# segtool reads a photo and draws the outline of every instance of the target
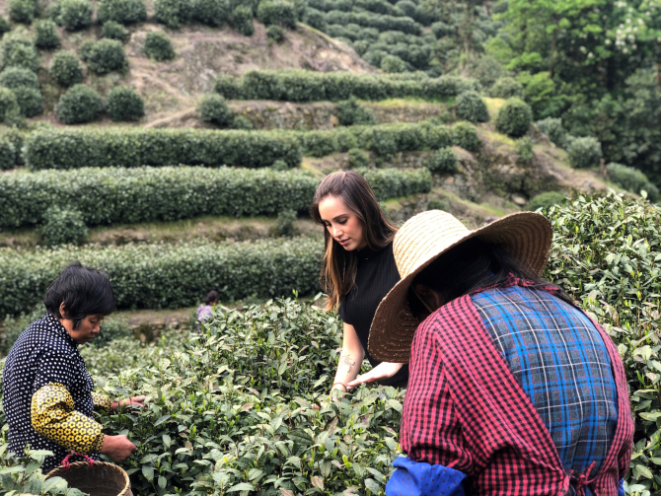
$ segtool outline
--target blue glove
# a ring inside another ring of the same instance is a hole
[[[406,457],[400,457],[394,460],[393,465],[397,469],[386,485],[386,496],[465,496],[462,483],[466,475],[460,471],[440,465],[433,465],[423,462],[416,462]]]

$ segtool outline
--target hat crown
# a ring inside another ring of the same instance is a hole
[[[428,262],[449,247],[453,245],[471,232],[457,219],[449,213],[438,210],[430,210],[416,215],[403,225],[396,235],[393,245],[393,252],[396,264],[401,278],[405,278],[423,264]]]

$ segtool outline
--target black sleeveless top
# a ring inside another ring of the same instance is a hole
[[[353,326],[365,352],[365,356],[373,367],[380,363],[370,356],[368,348],[369,331],[375,314],[380,302],[400,279],[395,262],[391,244],[380,250],[371,250],[367,248],[357,251],[358,263],[355,283],[350,292],[340,301],[339,312],[343,322]],[[396,375],[391,378],[378,381],[382,385],[394,385],[405,387],[408,379],[408,365],[404,365]]]

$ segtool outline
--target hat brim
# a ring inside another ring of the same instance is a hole
[[[422,262],[398,282],[380,302],[372,322],[369,335],[368,348],[371,356],[382,362],[407,363],[410,357],[412,340],[420,321],[410,312],[408,304],[408,292],[413,279],[430,264],[445,252],[474,237],[479,237],[489,243],[500,245],[516,260],[540,275],[547,262],[554,232],[550,223],[543,215],[530,212],[523,212],[504,217],[474,231],[469,231],[456,241]]]

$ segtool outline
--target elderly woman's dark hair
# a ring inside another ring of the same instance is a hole
[[[208,305],[219,300],[219,295],[217,291],[213,290],[207,294],[207,295],[205,299],[205,304]]]
[[[66,318],[73,321],[74,329],[78,329],[82,320],[88,315],[97,314],[108,315],[115,310],[115,298],[109,278],[104,272],[83,265],[79,262],[74,262],[64,269],[60,275],[53,281],[47,290],[44,299],[45,306],[49,313],[58,318]],[[60,314],[60,306],[63,302],[65,315]]]

